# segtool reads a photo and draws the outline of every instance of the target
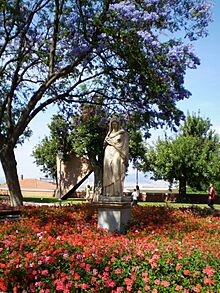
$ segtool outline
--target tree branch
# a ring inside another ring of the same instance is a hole
[[[61,17],[64,1],[62,0],[60,5],[59,0],[55,0],[55,12],[54,21],[53,32],[52,43],[50,48],[49,69],[49,76],[50,76],[54,73],[55,61],[55,56],[56,52],[57,42],[59,30],[60,15]]]
[[[37,107],[35,110],[33,110],[37,104],[41,99],[46,91],[53,83],[61,78],[66,76],[73,71],[76,66],[78,66],[88,53],[87,51],[87,53],[83,53],[81,54],[81,58],[76,61],[72,64],[65,67],[58,72],[53,74],[52,76],[47,79],[33,95],[22,112],[15,128],[14,129],[13,135],[11,135],[12,142],[11,143],[15,145],[18,138],[22,133],[25,128],[28,124],[33,118],[40,110],[38,109],[44,109],[41,107],[45,107],[50,104],[59,99],[57,97],[50,99],[49,100],[41,104],[45,106],[39,106],[40,108]],[[88,77],[75,83],[71,88],[73,89],[81,83],[93,78],[93,75],[92,77]]]

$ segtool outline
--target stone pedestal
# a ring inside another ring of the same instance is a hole
[[[124,197],[126,196],[118,197],[106,197],[102,196],[104,197],[100,197],[99,202],[95,204],[98,208],[98,227],[106,229],[112,232],[124,233],[126,231],[126,227],[131,217],[131,202],[130,197]]]

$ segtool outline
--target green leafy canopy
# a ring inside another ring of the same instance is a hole
[[[167,180],[171,183],[176,181],[180,183],[180,187],[183,182],[188,186],[196,190],[206,190],[210,182],[214,182],[220,179],[220,168],[219,164],[220,156],[220,148],[219,137],[211,128],[211,123],[209,119],[202,118],[198,115],[192,114],[193,115],[188,114],[186,120],[179,129],[178,133],[173,137],[165,136],[165,139],[158,139],[154,146],[150,145],[148,153],[147,153],[145,165],[143,166],[143,170],[148,170],[153,172],[153,177],[156,179],[162,179]]]

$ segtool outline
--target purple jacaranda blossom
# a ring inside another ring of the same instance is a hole
[[[143,31],[138,31],[137,33],[144,41],[148,41],[149,42],[153,41],[153,38],[151,33],[147,31],[145,31],[141,30]]]
[[[88,52],[91,50],[91,46],[89,45],[81,45],[83,46],[76,47],[72,49],[72,54],[77,55]]]
[[[122,2],[115,4],[110,5],[110,10],[116,12],[122,17],[126,18],[131,21],[135,23],[146,22],[152,22],[157,21],[159,17],[157,13],[155,12],[150,12],[146,10],[140,9],[140,7],[133,4],[132,1],[122,1]]]

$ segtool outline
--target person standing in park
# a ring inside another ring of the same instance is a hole
[[[87,185],[86,190],[86,195],[85,199],[88,201],[92,200],[91,195],[91,189],[90,185]]]
[[[136,189],[134,189],[134,191],[132,193],[132,205],[137,205],[138,201],[138,193]]]
[[[136,185],[137,199],[140,200],[141,199],[141,195],[139,185]]]
[[[210,184],[210,186],[208,196],[208,206],[212,208],[213,210],[214,208],[214,202],[216,195],[215,189],[213,184]]]

